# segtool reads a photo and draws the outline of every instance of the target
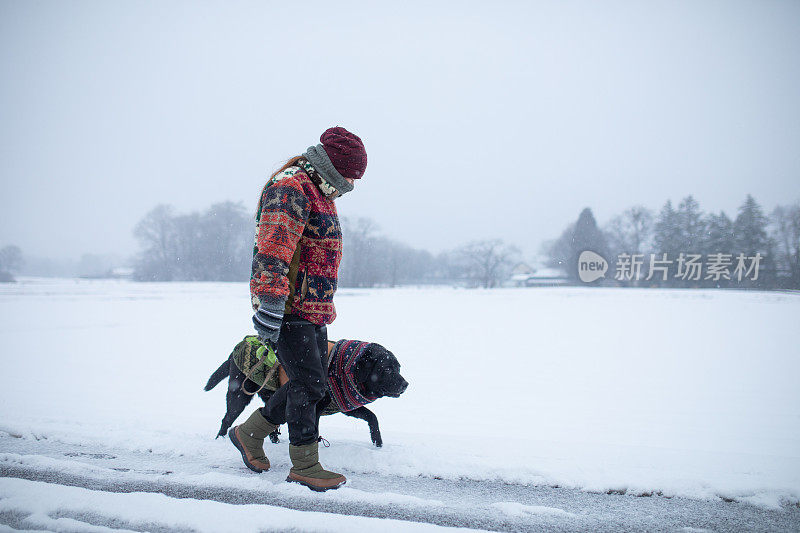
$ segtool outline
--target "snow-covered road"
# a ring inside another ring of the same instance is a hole
[[[0,432],[0,476],[13,479],[0,479],[0,522],[14,528],[57,527],[58,522],[48,522],[29,500],[9,501],[13,495],[32,491],[44,500],[57,501],[43,512],[52,520],[63,516],[87,524],[134,531],[175,530],[225,531],[242,521],[243,505],[251,506],[241,531],[290,527],[311,531],[412,530],[425,524],[499,531],[742,531],[746,530],[789,531],[800,529],[800,507],[790,505],[780,509],[766,509],[741,502],[707,501],[654,495],[646,497],[624,494],[591,493],[575,489],[496,482],[360,474],[348,471],[349,484],[341,490],[320,495],[283,481],[286,473],[281,467],[258,476],[243,467],[235,457],[225,464],[208,464],[195,457],[66,444],[46,438],[21,437]],[[222,502],[211,517],[193,517],[186,499]],[[151,507],[143,517],[129,511],[139,503],[139,492],[165,495],[148,503]],[[318,513],[366,517],[364,522],[338,522]],[[276,517],[275,507],[306,512]],[[106,503],[107,495],[89,492],[116,493],[110,505]],[[386,518],[379,526],[367,519]],[[89,489],[75,493],[74,487]],[[393,521],[409,522],[401,527]]]

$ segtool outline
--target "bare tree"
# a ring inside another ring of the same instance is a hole
[[[212,205],[203,217],[203,255],[207,260],[207,279],[226,281],[241,281],[247,279],[252,260],[255,226],[246,209],[241,203],[225,202]]]
[[[624,253],[632,255],[637,254],[643,254],[645,264],[650,260],[644,252],[650,249],[653,233],[653,215],[650,210],[642,206],[633,206],[610,220],[604,229],[609,255],[608,260],[614,262],[617,257]],[[619,284],[626,286],[639,286],[642,280],[632,279],[634,280],[619,281]]]
[[[792,205],[782,206],[777,206],[773,211],[770,218],[773,226],[772,235],[776,243],[777,258],[784,283],[787,288],[800,289],[800,202]]]
[[[340,282],[343,286],[360,287],[373,286],[377,280],[376,269],[376,258],[374,253],[376,245],[378,226],[372,219],[361,217],[355,220],[343,216],[341,220],[343,236],[343,256],[341,270]]]
[[[520,252],[516,247],[506,244],[500,239],[473,241],[457,249],[455,255],[462,269],[463,276],[474,284],[486,288],[497,287],[507,275],[514,258]]]
[[[161,204],[152,209],[134,228],[134,235],[140,243],[144,249],[139,258],[136,268],[136,278],[141,280],[170,281],[175,277],[175,259],[177,255],[177,239],[174,216],[174,210],[172,206]]]
[[[9,245],[0,249],[0,282],[13,282],[14,280],[12,273],[18,270],[23,264],[22,254],[20,248],[14,245]]]
[[[622,252],[633,254],[643,253],[648,248],[652,237],[653,223],[653,213],[644,206],[633,206],[611,220],[606,227],[606,233],[613,256]]]
[[[206,228],[200,215],[195,212],[178,216],[173,219],[175,235],[174,279],[189,281],[207,281],[213,278],[208,277],[210,262],[206,260],[210,251],[205,245],[206,241]]]
[[[342,262],[339,273],[340,286],[358,287],[393,286],[412,283],[425,283],[435,279],[439,273],[435,259],[429,252],[411,247],[393,239],[380,235],[378,226],[372,219],[366,218],[350,219],[343,216],[342,221],[344,247]]]
[[[163,281],[179,280],[194,281],[243,281],[247,279],[251,264],[253,251],[254,225],[250,216],[241,203],[224,202],[212,205],[205,213],[194,212],[176,216],[170,206],[160,205],[153,209],[137,224],[134,233],[143,248],[136,265],[135,278],[140,280]]]

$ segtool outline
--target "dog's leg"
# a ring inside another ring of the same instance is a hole
[[[235,364],[231,364],[228,385],[228,390],[226,394],[226,413],[222,420],[219,432],[217,437],[226,435],[228,430],[236,419],[243,411],[252,399],[252,396],[244,393],[241,389],[242,383],[246,380],[245,388],[246,386],[248,391],[255,391],[258,387],[254,382],[247,380],[245,375],[238,368]]]
[[[243,393],[237,386],[237,389],[233,391],[229,389],[226,395],[227,411],[224,417],[223,417],[218,436],[225,436],[228,430],[236,419],[244,410],[251,400],[252,396]]]
[[[376,447],[382,447],[383,444],[377,417],[373,412],[364,406],[362,406],[354,410],[342,413],[348,416],[364,420],[368,423],[371,439],[373,443]]]

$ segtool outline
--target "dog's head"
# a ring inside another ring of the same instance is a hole
[[[398,397],[408,388],[408,383],[400,373],[400,364],[394,354],[379,344],[371,343],[366,347],[356,363],[354,374],[355,379],[362,384],[369,395],[380,397]]]

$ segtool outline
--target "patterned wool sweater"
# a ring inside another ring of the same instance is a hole
[[[263,301],[272,308],[283,306],[286,314],[295,314],[315,324],[330,324],[336,316],[333,298],[337,285],[342,252],[341,228],[334,201],[324,195],[310,176],[319,181],[319,176],[309,162],[302,158],[298,163],[273,177],[263,188],[256,219],[257,227],[250,285],[252,305],[255,311]]]

